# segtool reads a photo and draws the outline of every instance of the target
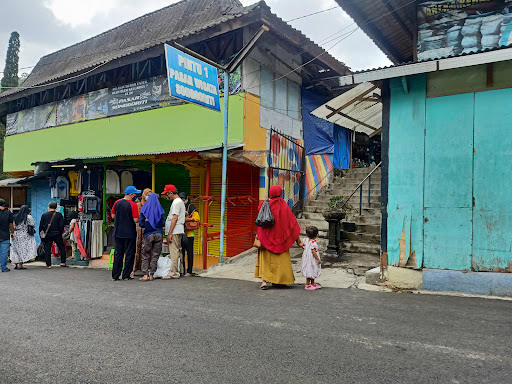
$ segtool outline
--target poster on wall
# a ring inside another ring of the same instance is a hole
[[[169,96],[168,83],[166,78],[160,77],[155,77],[112,88],[109,92],[108,111],[108,115],[112,116],[141,111],[154,108],[177,104],[177,100]]]
[[[87,120],[86,119],[87,113],[87,95],[82,95],[72,99],[72,123],[74,123]]]
[[[421,61],[482,51],[512,44],[512,0],[436,0],[419,3],[418,8],[418,60]]]
[[[108,89],[101,89],[101,90],[90,92],[88,95],[88,108],[87,119],[90,120],[106,117],[108,116]]]
[[[10,114],[8,114],[6,120],[6,136],[15,134],[17,133],[18,125],[18,112]]]
[[[18,126],[17,133],[21,133],[33,131],[35,128],[35,113],[34,109],[29,109],[21,111],[18,114]]]
[[[51,104],[47,104],[34,108],[35,114],[35,124],[34,128],[35,130],[52,127],[56,126],[57,122],[57,106],[56,102]]]
[[[72,121],[73,107],[73,99],[66,99],[59,102],[58,101],[57,108],[57,125],[61,125],[70,124]]]

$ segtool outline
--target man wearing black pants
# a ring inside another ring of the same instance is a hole
[[[183,238],[182,243],[182,267],[183,265],[182,274],[186,277],[191,277],[192,275],[194,256],[194,230],[190,230],[186,229],[186,234]],[[200,217],[195,206],[189,202],[187,195],[182,191],[179,196],[185,204],[186,211],[185,224],[187,228],[187,222],[194,222],[199,223]],[[187,265],[185,265],[185,258],[187,261]]]
[[[42,241],[44,245],[45,257],[46,264],[48,268],[51,268],[51,248],[54,241],[59,249],[59,253],[61,257],[61,267],[66,267],[66,250],[62,236],[64,229],[64,217],[58,212],[56,212],[57,204],[55,201],[49,202],[49,210],[41,216],[39,228],[39,233],[45,233],[46,235]]]
[[[137,204],[133,200],[141,191],[136,189],[134,186],[130,186],[125,189],[125,194],[124,198],[116,201],[111,210],[111,214],[115,221],[115,227],[114,232],[115,244],[114,261],[112,271],[112,280],[117,281],[121,276],[122,271],[122,280],[131,280],[130,274],[132,273],[135,256],[136,242],[136,224],[139,220],[139,212]],[[124,268],[122,268],[123,258],[125,263]]]

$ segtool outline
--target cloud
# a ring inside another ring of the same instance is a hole
[[[21,46],[20,53],[20,68],[35,65],[40,57],[92,37],[133,19],[171,4],[179,0],[47,0],[41,1],[25,0],[3,1],[2,8],[3,20],[0,26],[0,72],[3,68],[10,33],[15,30],[20,33]],[[285,21],[321,10],[336,7],[337,9],[292,22],[292,26],[300,30],[308,37],[326,49],[332,47],[329,52],[339,60],[344,62],[353,69],[357,70],[391,64],[386,57],[361,30],[341,41],[340,33],[329,38],[327,38],[353,22],[337,5],[334,0],[266,0],[267,3],[275,13]],[[254,0],[241,0],[245,6],[255,2]],[[30,71],[26,69],[19,72]]]

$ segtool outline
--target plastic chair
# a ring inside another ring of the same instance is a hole
[[[109,256],[109,261],[107,270],[111,270],[113,267],[113,261],[115,250],[116,249],[112,249]],[[124,266],[125,264],[123,260],[123,264],[122,269],[124,269]]]

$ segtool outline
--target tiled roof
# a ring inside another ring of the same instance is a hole
[[[243,7],[239,0],[183,0],[179,2],[137,18],[84,41],[42,57],[24,83],[23,87],[29,87],[46,83],[74,74],[113,60],[171,41],[182,38],[234,18],[250,12],[255,6]],[[19,92],[19,89],[3,92],[2,97]]]
[[[258,10],[262,10],[266,16],[266,20],[279,26],[282,38],[289,38],[314,57],[321,55],[319,60],[330,64],[330,67],[340,74],[350,73],[344,64],[338,61],[328,53],[300,32],[272,13],[264,1],[260,1],[244,8],[238,0],[183,0],[159,10],[152,12],[91,38],[43,57],[39,61],[23,84],[23,87],[31,87],[48,84],[58,80],[67,78],[120,58],[160,45],[166,42],[176,41],[236,18],[248,15]],[[19,93],[23,89],[14,89],[2,93],[0,99]]]

